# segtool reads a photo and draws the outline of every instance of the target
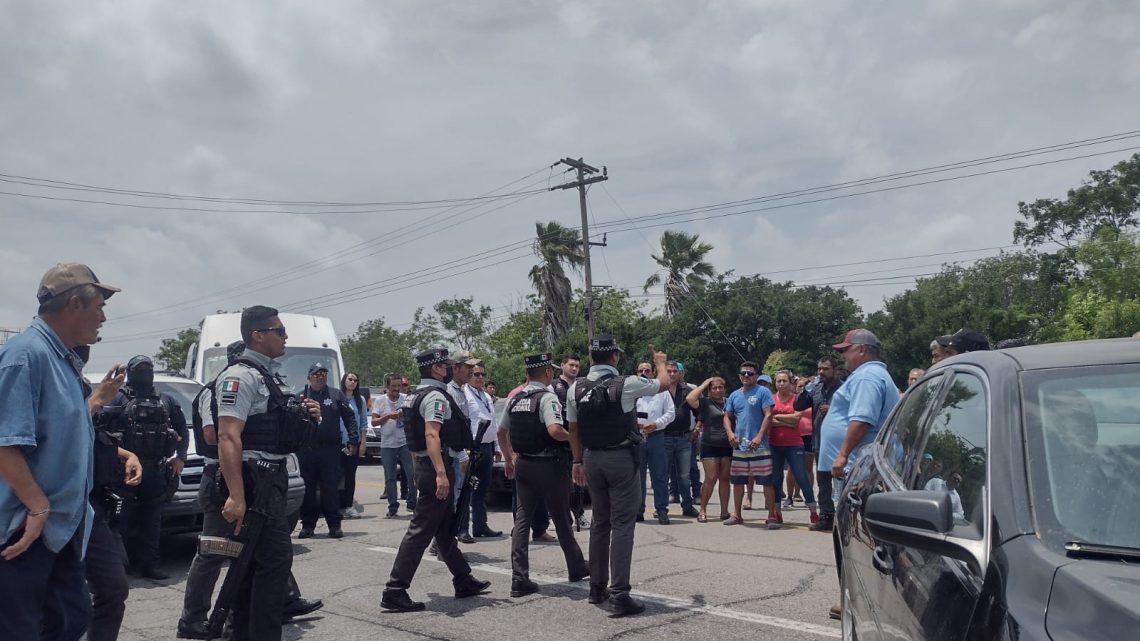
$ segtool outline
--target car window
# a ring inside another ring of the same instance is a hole
[[[883,460],[905,486],[913,478],[921,452],[917,446],[918,440],[923,432],[922,428],[931,409],[938,397],[945,376],[937,376],[921,382],[907,391],[887,430],[886,435],[881,444]]]
[[[1031,499],[1043,538],[1057,549],[1069,541],[1115,546],[1140,548],[1140,456],[1140,364],[1073,367],[1028,372],[1023,375],[1023,407],[1026,430],[1027,462],[1031,483]]]
[[[988,420],[987,400],[983,382],[975,375],[957,372],[934,412],[929,427],[924,434],[920,472],[911,484],[911,489],[950,492],[955,524],[959,526],[975,525],[975,532],[980,533],[984,517],[983,513],[986,469]]]

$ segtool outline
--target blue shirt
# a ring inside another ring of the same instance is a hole
[[[724,409],[726,413],[731,412],[734,416],[734,432],[740,442],[745,443],[755,438],[759,432],[764,416],[763,409],[774,406],[774,399],[768,389],[757,384],[750,390],[739,389],[732,392],[727,399]],[[760,445],[761,449],[768,449],[767,436]]]
[[[94,428],[85,398],[86,388],[81,376],[82,362],[44,321],[37,317],[27,329],[0,348],[0,446],[19,446],[33,477],[50,502],[50,511],[42,535],[45,546],[54,553],[60,551],[75,534],[82,521],[85,527],[83,534],[84,550],[91,528],[93,512],[89,504],[89,496],[93,488]],[[6,541],[22,526],[28,511],[7,483],[0,483],[0,527]]]
[[[828,412],[820,426],[821,441],[817,467],[818,471],[830,471],[846,437],[849,424],[852,420],[869,424],[870,428],[855,448],[849,453],[847,470],[855,459],[855,452],[873,441],[886,418],[899,400],[899,392],[882,361],[869,361],[858,367],[839,388],[832,397]]]

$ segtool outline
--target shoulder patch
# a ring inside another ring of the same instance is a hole
[[[447,403],[443,400],[434,400],[431,404],[428,410],[428,415],[433,422],[440,422],[444,421],[446,417]]]
[[[236,378],[228,378],[223,381],[220,390],[221,392],[225,392],[236,393],[239,389],[239,379],[235,377]]]
[[[235,377],[226,377],[218,387],[219,391],[218,400],[218,405],[232,406],[237,404],[237,396],[240,386],[240,380]]]

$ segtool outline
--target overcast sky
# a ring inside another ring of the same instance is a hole
[[[487,0],[476,2],[26,2],[1,0],[0,10],[0,173],[154,192],[296,201],[378,202],[435,200],[547,187],[567,179],[548,166],[566,155],[608,168],[611,179],[590,191],[591,216],[597,223],[808,188],[1140,129],[1140,4],[1128,2],[1017,1],[912,3],[856,2],[539,2]],[[557,191],[462,208],[319,215],[153,210],[0,195],[0,327],[25,327],[35,313],[35,289],[45,269],[57,261],[80,260],[124,292],[112,299],[93,366],[156,351],[159,339],[215,310],[261,303],[330,315],[343,336],[371,317],[402,327],[416,307],[467,294],[503,315],[530,290],[526,250],[497,249],[533,236],[536,219],[578,226],[577,193]],[[670,226],[700,233],[718,270],[743,274],[1008,245],[1018,200],[1061,195],[1088,173],[1129,156],[1118,153],[964,180]],[[615,234],[593,255],[596,284],[639,286],[656,268],[649,256],[664,226]],[[804,282],[827,282],[934,271],[941,262],[995,251],[772,275]],[[8,183],[0,191],[169,207],[256,209],[240,205],[132,198]],[[325,305],[304,300],[424,271],[449,277],[423,286]],[[1136,138],[959,172],[964,173],[1140,146]],[[902,281],[849,289],[867,312],[908,285]],[[487,251],[460,269],[435,272],[436,265]],[[318,259],[309,270],[272,278],[275,273]],[[363,242],[371,251],[343,253]]]

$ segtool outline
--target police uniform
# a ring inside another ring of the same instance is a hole
[[[209,426],[216,429],[214,414],[216,410],[212,385],[204,386],[196,400],[196,416],[193,425],[197,454],[203,458],[204,465],[197,500],[203,514],[202,536],[225,537],[233,532],[233,526],[224,519],[221,511],[223,506],[215,487],[218,471],[218,453],[216,444],[210,445],[205,438],[204,427]],[[212,554],[202,555],[199,550],[192,561],[187,575],[183,609],[177,625],[177,638],[208,639],[207,623],[213,593],[222,567],[230,561],[227,556]],[[286,589],[284,619],[310,613],[324,606],[320,599],[311,601],[302,598],[294,576],[290,573]],[[228,352],[230,366],[244,350],[244,343],[239,342],[229,345]]]
[[[101,420],[95,426],[93,489],[90,498],[94,516],[84,564],[84,569],[92,604],[91,618],[87,628],[87,638],[91,641],[113,641],[117,639],[125,612],[125,603],[129,593],[129,585],[125,569],[126,553],[116,528],[118,512],[122,504],[121,498],[116,492],[117,486],[124,478],[124,468],[118,452],[122,434],[115,431],[115,426]],[[74,351],[86,364],[89,354],[89,346],[79,346]],[[84,380],[85,396],[91,395],[90,387]]]
[[[138,456],[143,472],[141,482],[136,486],[127,486],[120,475],[116,492],[124,498],[121,529],[131,565],[144,577],[160,580],[170,578],[158,569],[160,558],[159,544],[162,506],[168,499],[172,483],[176,487],[178,479],[172,477],[168,459],[173,454],[184,462],[188,445],[187,422],[179,404],[168,395],[158,393],[153,386],[153,364],[147,356],[135,356],[127,365],[127,381],[119,393],[103,411],[102,421],[110,421],[116,430],[122,430],[122,447]],[[149,381],[143,372],[149,367]]]
[[[290,529],[285,512],[288,477],[285,461],[289,454],[299,449],[298,442],[315,431],[315,425],[308,423],[309,434],[304,432],[307,411],[303,419],[290,420],[290,410],[281,404],[292,397],[292,391],[277,375],[279,364],[273,359],[247,348],[236,363],[229,366],[219,375],[216,393],[218,419],[233,418],[245,422],[241,435],[243,461],[262,460],[272,465],[270,471],[257,473],[268,475],[266,490],[271,493],[266,506],[267,518],[258,540],[245,542],[255,547],[252,565],[233,609],[233,639],[280,640],[283,609],[292,560]],[[247,463],[243,468],[245,500],[248,509],[259,500],[255,493],[261,479]],[[300,411],[292,410],[292,416],[300,416]],[[269,384],[277,385],[278,390],[270,390]]]
[[[582,461],[573,464],[583,464],[592,501],[593,518],[589,544],[590,602],[600,603],[607,598],[606,584],[609,580],[609,597],[613,606],[621,608],[629,602],[630,570],[634,540],[635,518],[640,501],[639,462],[638,458],[640,437],[637,427],[636,399],[660,393],[659,381],[637,376],[622,377],[613,366],[592,365],[586,379],[579,379],[570,387],[566,412],[568,423],[577,424],[578,439],[584,450]],[[601,418],[592,413],[580,415],[579,407],[590,402],[603,386],[610,400]],[[612,336],[598,336],[591,343],[591,353],[622,351]]]
[[[585,517],[586,489],[572,484],[571,491],[574,495],[570,506],[576,525],[580,528],[589,529],[589,520]],[[568,381],[560,375],[554,380],[551,386],[561,405],[562,411],[561,424],[568,429],[568,423],[565,419],[565,410],[569,388],[573,381]]]
[[[414,458],[413,471],[418,498],[408,529],[400,544],[381,603],[385,609],[401,611],[423,610],[424,604],[409,599],[407,591],[429,543],[434,540],[440,557],[451,571],[457,599],[483,593],[491,583],[473,578],[469,565],[460,551],[452,527],[454,515],[453,492],[443,499],[436,497],[436,468],[429,454],[425,428],[428,422],[440,424],[439,457],[449,483],[454,485],[455,475],[449,450],[462,450],[470,439],[469,426],[457,403],[465,402],[450,396],[446,382],[425,376],[418,388],[407,395],[403,406],[405,431],[409,448]],[[450,369],[454,364],[446,349],[437,348],[416,355],[416,364],[421,369],[444,363]]]
[[[338,487],[344,478],[343,459],[342,431],[346,431],[349,444],[358,444],[360,440],[355,413],[343,392],[326,384],[319,392],[307,384],[302,395],[321,404],[321,420],[318,430],[318,446],[313,450],[299,454],[301,473],[306,485],[305,495],[301,508],[301,531],[299,538],[311,537],[318,518],[324,516],[331,538],[340,538],[343,534],[341,529],[340,494]],[[308,368],[310,376],[319,371],[329,371],[324,365],[317,363]]]
[[[564,428],[562,406],[554,392],[541,382],[530,380],[523,389],[508,402],[500,427],[508,432],[512,449],[516,455],[514,482],[518,505],[512,535],[512,596],[523,596],[538,590],[538,586],[529,580],[529,543],[532,517],[540,499],[544,500],[549,509],[566,562],[571,581],[579,581],[590,574],[574,534],[569,505],[571,485],[570,468],[566,463],[570,455],[567,441],[559,441],[550,436],[548,426],[556,425],[560,431]],[[528,370],[553,366],[551,354],[545,353],[524,357],[525,366]]]

